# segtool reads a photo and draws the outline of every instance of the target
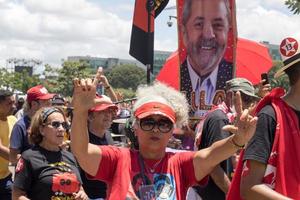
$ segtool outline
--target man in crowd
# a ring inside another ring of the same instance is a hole
[[[111,103],[106,103],[94,107],[89,110],[88,121],[89,143],[99,145],[113,145],[113,140],[111,134],[108,129],[109,129],[112,123],[113,117],[116,115],[118,108],[115,104]],[[90,199],[106,199],[106,191],[107,187],[105,183],[101,181],[89,179],[83,170],[81,170],[81,175],[83,183],[84,190]],[[104,95],[96,97],[99,99],[103,98]],[[105,96],[105,98],[110,99],[109,97]]]
[[[14,116],[12,116],[13,112],[15,108],[15,99],[13,93],[9,91],[5,90],[0,90],[0,199],[3,200],[11,200],[12,173],[9,170],[9,140],[13,126],[17,120]]]
[[[23,110],[23,106],[25,102],[24,98],[23,97],[19,97],[17,100],[16,104],[16,108],[13,114],[14,114],[17,119],[20,119],[22,116]]]
[[[30,148],[30,144],[29,144],[27,135],[27,131],[30,125],[30,122],[31,118],[39,108],[45,107],[51,105],[51,101],[50,101],[54,95],[55,94],[50,94],[45,87],[41,85],[38,85],[31,88],[27,91],[27,98],[25,103],[26,103],[24,110],[24,116],[19,120],[18,120],[13,128],[10,140],[10,156],[9,158],[11,163],[15,165],[22,152]]]
[[[285,72],[289,80],[289,89],[287,93],[281,88],[274,88],[271,93],[264,97],[257,106],[258,118],[257,126],[254,137],[250,141],[246,149],[243,157],[241,158],[236,171],[236,175],[233,179],[229,194],[228,199],[278,199],[282,200],[293,199],[300,199],[300,175],[299,171],[300,165],[300,151],[299,147],[300,141],[300,71],[300,51],[298,41],[292,38],[285,38],[280,45],[280,50],[283,60],[283,66],[275,75],[276,79]]]
[[[255,104],[259,101],[259,97],[255,95],[255,90],[251,82],[244,78],[235,78],[226,82],[226,97],[225,101],[220,104],[212,109],[206,116],[204,121],[202,130],[199,134],[200,143],[198,147],[199,149],[203,149],[209,147],[215,142],[223,139],[228,137],[232,134],[222,129],[225,125],[232,124],[234,120],[235,116],[235,110],[233,106],[232,97],[234,93],[239,91],[241,93],[243,109],[254,110]],[[215,199],[220,200],[225,199],[225,196],[229,189],[230,185],[230,176],[233,169],[231,159],[230,157],[229,159],[225,160],[215,167],[213,171],[210,173],[210,177],[208,184],[204,187],[194,187],[203,200]]]
[[[195,91],[195,104],[199,106],[200,98],[200,91],[205,91],[205,104],[210,105],[215,95],[215,91],[219,89],[223,90],[226,81],[232,79],[233,75],[233,71],[232,64],[224,60],[223,56],[227,46],[227,38],[231,20],[229,4],[228,0],[185,0],[183,11],[182,22],[183,41],[187,51],[187,58],[182,64],[180,70],[181,82],[181,91],[185,91],[189,104],[192,104],[193,99],[192,92]],[[196,112],[195,115],[203,115],[202,111],[192,110]]]

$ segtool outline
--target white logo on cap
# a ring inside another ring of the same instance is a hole
[[[298,48],[298,42],[293,38],[287,38],[283,40],[280,46],[280,51],[282,55],[286,57],[290,57],[292,56],[297,52]]]
[[[48,94],[48,92],[46,88],[44,87],[40,89],[40,92],[44,94]]]

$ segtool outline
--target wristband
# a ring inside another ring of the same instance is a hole
[[[232,137],[230,141],[231,141],[231,142],[236,148],[240,149],[244,149],[245,147],[245,143],[244,145],[240,145],[238,144],[234,141],[234,137]]]

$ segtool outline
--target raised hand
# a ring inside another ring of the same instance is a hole
[[[96,88],[99,81],[102,73],[102,69],[99,69],[96,74],[96,76],[93,80],[89,78],[85,79],[81,79],[75,78],[73,81],[74,87],[72,103],[73,106],[75,111],[81,111],[85,112],[89,109],[98,104],[105,103],[111,103],[111,101],[110,100],[106,98],[96,99]]]
[[[98,70],[99,74],[100,72],[99,78],[99,82],[102,86],[103,84],[103,87],[108,87],[109,85],[108,79],[106,77],[103,72],[103,68],[101,67],[99,67]]]
[[[262,98],[270,93],[271,89],[271,85],[269,84],[265,84],[263,83],[267,80],[263,79],[263,81],[262,79],[258,85],[258,96]]]
[[[255,117],[251,116],[248,109],[243,110],[242,105],[241,95],[240,92],[237,92],[234,97],[234,104],[236,111],[237,115],[236,117],[236,121],[234,125],[228,125],[223,127],[223,129],[235,134],[233,138],[233,139],[239,146],[243,146],[244,145],[251,139],[255,132],[257,120],[257,117]]]

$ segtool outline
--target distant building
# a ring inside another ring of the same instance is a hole
[[[39,69],[42,65],[42,61],[37,59],[33,59],[17,58],[10,58],[6,60],[6,68],[8,71],[9,72],[15,72],[22,73],[25,71],[30,75],[28,76],[36,75],[40,74]]]
[[[69,56],[67,59],[67,61],[80,62],[85,62],[90,65],[92,69],[96,69],[100,66],[101,66],[105,69],[110,68],[114,66],[121,65],[134,65],[143,68],[145,68],[144,65],[137,61],[128,59],[112,58],[90,57],[92,56]]]
[[[101,66],[105,69],[110,68],[117,65],[134,65],[142,68],[146,70],[146,69],[145,65],[144,65],[138,61],[133,59],[129,59],[111,58],[94,57],[90,56],[69,56],[68,58],[67,56],[67,61],[81,62],[85,62],[91,66],[91,68],[96,69],[100,66]],[[154,78],[157,75],[164,64],[167,58],[169,57],[172,52],[168,51],[154,51],[154,55],[153,72]]]
[[[281,60],[281,58],[279,50],[279,45],[273,44],[271,44],[267,41],[261,41],[263,42],[259,42],[267,46],[269,50],[269,52],[272,58],[272,60]]]
[[[158,51],[154,51],[154,56],[153,71],[153,75],[156,77],[159,72],[163,66],[166,60],[171,54],[173,52],[167,51],[160,51],[156,50]]]

